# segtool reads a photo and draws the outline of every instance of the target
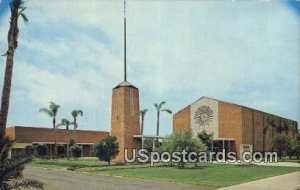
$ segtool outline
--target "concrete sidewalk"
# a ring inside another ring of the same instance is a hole
[[[256,163],[256,165],[269,166],[275,166],[290,167],[300,167],[300,163],[288,162],[283,162],[271,163],[267,163],[261,162],[263,163]]]
[[[300,190],[300,172],[294,172],[287,174],[263,179],[246,183],[227,187],[223,188],[218,189],[220,190],[242,190],[240,189],[247,190],[284,190]]]

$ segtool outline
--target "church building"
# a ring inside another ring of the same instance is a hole
[[[205,131],[213,134],[213,146],[208,149],[215,151],[221,151],[223,148],[227,151],[233,151],[240,155],[240,153],[247,151],[272,151],[271,142],[277,135],[282,133],[287,135],[292,138],[298,133],[298,122],[257,110],[243,106],[206,97],[202,97],[174,114],[173,119],[173,131],[180,130],[191,129],[192,133],[196,137],[199,132]]]

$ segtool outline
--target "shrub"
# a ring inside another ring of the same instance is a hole
[[[291,154],[297,157],[297,159],[299,159],[300,153],[300,140],[298,139],[293,139],[291,142]]]
[[[37,155],[43,158],[44,158],[45,155],[46,157],[48,149],[46,145],[42,144],[37,144],[39,145],[35,145],[37,146],[35,147]]]
[[[119,144],[116,137],[109,136],[104,139],[100,141],[94,145],[95,152],[96,158],[97,156],[99,160],[107,161],[109,166],[111,161],[117,154],[118,156],[119,150]]]
[[[199,139],[200,139],[202,143],[206,145],[208,148],[211,147],[213,140],[212,142],[213,134],[214,133],[207,133],[205,130],[201,132],[197,135]]]
[[[184,150],[187,152],[191,152],[191,151],[195,152],[206,151],[207,149],[206,145],[203,144],[199,138],[193,138],[193,136],[191,130],[185,130],[183,131],[177,131],[170,136],[170,139],[165,140],[162,145],[160,149],[160,151],[173,152],[181,152]],[[178,162],[178,168],[183,168],[185,167],[185,163],[183,160],[182,154],[181,156],[181,160],[182,161]]]
[[[32,156],[33,155],[35,151],[34,146],[30,145],[29,145],[25,146],[25,147],[24,151],[27,156]]]
[[[74,145],[70,147],[71,154],[74,159],[76,159],[80,157],[81,157],[82,149],[81,147],[77,145]]]
[[[277,136],[273,139],[272,144],[273,148],[275,148],[278,152],[279,158],[281,158],[281,156],[291,148],[291,142],[290,138],[287,135],[281,134]]]

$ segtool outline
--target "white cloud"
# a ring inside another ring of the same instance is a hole
[[[176,111],[203,95],[231,101],[299,120],[300,95],[299,38],[299,18],[281,2],[229,2],[191,1],[187,2],[149,1],[127,1],[128,74],[131,82],[140,88],[141,106],[149,108],[146,132],[153,133],[155,124],[155,116],[151,103],[166,99],[170,108]],[[123,58],[123,2],[111,1],[71,1],[63,0],[55,2],[32,0],[28,1],[26,13],[30,20],[28,24],[20,24],[20,45],[17,52],[14,81],[15,86],[13,96],[18,97],[26,96],[27,106],[31,104],[37,106],[33,110],[45,106],[52,100],[58,102],[67,109],[82,107],[89,113],[81,120],[85,128],[110,130],[110,113],[111,89],[122,80]],[[10,124],[23,122],[29,125],[46,125],[47,120],[43,120],[32,111],[31,118],[39,117],[38,121],[28,121],[22,116],[10,118]],[[169,133],[171,128],[170,116],[162,116],[163,134]],[[8,14],[1,19],[0,33],[7,33]],[[0,47],[5,49],[6,35],[0,35]],[[21,105],[11,106],[11,112],[15,114]],[[1,76],[4,67],[1,63]],[[283,104],[289,108],[282,109]],[[281,96],[282,90],[285,96]]]

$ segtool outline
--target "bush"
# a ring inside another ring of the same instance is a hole
[[[44,158],[45,155],[46,157],[48,149],[46,145],[42,144],[37,144],[39,145],[35,145],[37,146],[35,147],[37,155],[43,158]]]
[[[191,130],[184,130],[182,131],[177,131],[170,136],[170,138],[165,140],[162,145],[160,149],[159,147],[159,151],[164,152],[170,152],[168,153],[175,152],[181,152],[184,150],[187,152],[195,152],[206,151],[207,149],[206,145],[202,143],[200,139],[198,138],[193,138],[193,134],[192,134]],[[181,159],[179,163],[178,161],[178,168],[184,168],[185,166],[185,162],[183,162],[183,157],[181,154]]]
[[[287,152],[289,150],[290,150],[291,146],[291,142],[290,138],[287,135],[281,134],[277,136],[273,139],[272,144],[273,148],[278,151],[279,158],[281,158],[283,154]]]
[[[199,139],[200,139],[203,144],[204,144],[209,148],[211,147],[213,140],[212,141],[213,135],[213,133],[207,133],[205,130],[201,132],[197,135]]]
[[[30,145],[29,145],[25,146],[25,147],[24,151],[27,156],[32,156],[33,155],[35,151],[34,146]]]
[[[65,153],[66,149],[65,151],[65,146],[63,145],[57,145],[57,152],[58,156],[63,157],[64,157]]]
[[[76,159],[80,157],[81,157],[82,149],[81,147],[77,145],[74,145],[70,147],[70,151],[73,158]]]
[[[291,155],[298,157],[296,158],[299,159],[300,153],[300,140],[298,139],[293,139],[291,142]]]
[[[95,144],[94,147],[96,157],[100,160],[108,162],[108,164],[109,166],[111,161],[117,154],[118,156],[119,150],[119,144],[116,137],[109,136]]]

